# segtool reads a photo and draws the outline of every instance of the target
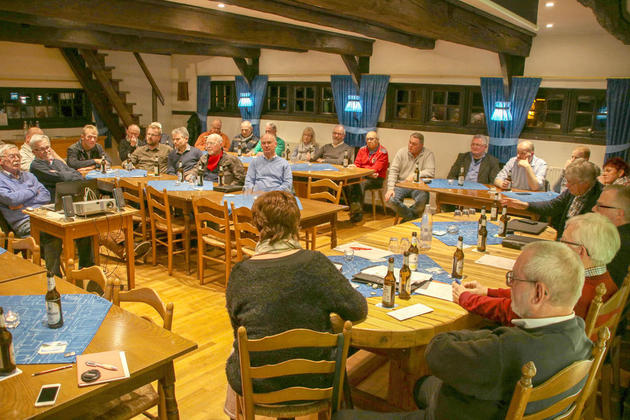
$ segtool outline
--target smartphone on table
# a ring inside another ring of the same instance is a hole
[[[39,393],[35,403],[35,407],[50,406],[55,404],[59,391],[61,384],[47,384],[42,386]]]

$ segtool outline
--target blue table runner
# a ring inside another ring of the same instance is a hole
[[[529,202],[547,201],[551,200],[555,198],[560,194],[552,191],[542,192],[517,192],[511,191],[509,192],[501,192],[506,197],[517,199],[526,202],[531,203]]]
[[[339,169],[334,166],[330,164],[324,163],[296,163],[291,165],[291,171],[301,171],[303,172],[308,171],[339,171]]]
[[[484,185],[480,183],[469,181],[465,181],[463,186],[459,186],[457,183],[457,180],[454,180],[453,184],[449,184],[449,180],[445,179],[432,179],[431,183],[427,184],[428,188],[441,189],[451,189],[474,190],[488,190],[489,188]]]
[[[135,169],[130,171],[121,169],[116,169],[108,172],[104,174],[102,172],[94,170],[87,173],[86,175],[86,179],[109,178],[122,178],[147,177],[147,170]]]
[[[203,187],[198,187],[194,185],[187,182],[179,183],[175,180],[151,180],[146,184],[160,191],[165,189],[168,191],[197,191],[201,190],[206,191],[213,191],[213,183],[209,181],[204,183]]]
[[[447,246],[456,246],[457,244],[458,236],[463,236],[464,245],[477,245],[477,239],[478,221],[464,221],[462,222],[433,222],[433,231],[443,231],[447,233],[443,235],[432,235]],[[502,243],[503,238],[497,236],[500,227],[490,222],[486,224],[488,233],[486,241],[487,245],[497,245]],[[454,235],[447,232],[448,227],[452,225],[456,225],[460,231]],[[421,228],[421,222],[411,222],[420,228]]]

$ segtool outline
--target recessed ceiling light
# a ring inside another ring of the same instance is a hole
[[[224,8],[227,6],[223,3],[218,3],[217,7],[220,8]]]
[[[545,3],[545,7],[552,7],[556,4],[552,1],[547,2]]]
[[[547,23],[546,26],[546,28],[551,28],[555,25],[552,23]]]

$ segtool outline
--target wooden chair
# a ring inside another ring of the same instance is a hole
[[[613,338],[609,347],[610,351],[610,356],[602,366],[600,386],[601,396],[602,418],[608,420],[619,418],[619,406],[622,398],[621,379],[621,337],[616,336],[617,328],[621,320],[630,292],[630,270],[618,291],[605,302],[601,300],[607,291],[603,283],[598,285],[596,289],[596,294],[589,308],[585,323],[586,335],[592,338],[598,331],[605,327],[609,329]],[[595,409],[595,401],[589,401],[589,408]]]
[[[164,393],[161,385],[158,381],[158,392],[150,383],[97,407],[88,417],[90,420],[129,419],[141,414],[152,419],[166,419]],[[123,302],[131,302],[144,303],[155,309],[162,319],[164,329],[171,331],[173,317],[173,303],[164,304],[157,293],[151,288],[139,288],[124,292],[120,291],[120,281],[116,279],[113,285],[113,303],[118,306]],[[157,405],[158,407],[158,417],[145,411]],[[149,321],[154,322],[150,317],[141,316]]]
[[[376,200],[377,196],[380,199],[384,214],[387,215],[387,207],[385,204],[384,196],[382,188],[380,189],[369,189],[365,190],[366,193],[370,192],[371,198],[373,220],[376,220]]]
[[[133,184],[123,179],[118,179],[116,186],[123,189],[123,196],[126,202],[131,204],[134,207],[140,210],[140,214],[132,216],[134,223],[138,223],[138,228],[140,232],[134,230],[134,237],[140,237],[142,241],[147,241],[147,214],[146,210],[144,189],[142,183]]]
[[[249,420],[253,420],[256,414],[276,418],[292,418],[313,413],[320,413],[319,418],[330,418],[331,413],[340,409],[342,386],[344,379],[346,358],[350,342],[352,324],[347,320],[342,333],[334,334],[303,329],[296,329],[259,339],[248,339],[246,328],[242,325],[237,332],[241,378],[243,396],[237,396],[237,417]],[[253,393],[252,379],[262,379],[288,375],[291,374],[334,374],[333,382],[330,387],[317,389],[302,387],[291,387],[268,393]],[[272,365],[251,367],[250,352],[273,351],[304,347],[312,347],[337,349],[335,361],[315,361],[297,358]],[[310,402],[297,405],[281,404],[297,400]]]
[[[246,207],[235,208],[233,202],[231,202],[231,209],[233,228],[235,235],[235,240],[237,255],[237,261],[242,261],[244,256],[244,255],[253,256],[255,248],[258,242],[260,233],[252,221],[252,213],[250,209]]]
[[[13,253],[16,251],[21,251],[25,253],[27,258],[31,259],[32,262],[37,265],[41,265],[41,257],[40,246],[38,245],[33,237],[19,238],[15,238],[13,232],[9,232],[7,240],[7,252]]]
[[[194,213],[197,233],[197,244],[198,256],[197,260],[198,270],[198,276],[200,284],[204,284],[205,261],[208,260],[218,263],[224,266],[225,274],[225,287],[227,285],[232,265],[232,260],[236,251],[230,230],[230,221],[227,203],[225,200],[222,205],[205,198],[197,198],[193,200],[193,209]],[[210,253],[206,253],[206,248],[207,244],[213,248]],[[215,253],[219,250],[219,255],[212,255],[211,253]]]
[[[534,363],[530,361],[523,366],[521,379],[517,382],[505,420],[516,420],[520,419],[535,420],[552,417],[556,419],[580,419],[586,401],[593,390],[597,372],[602,362],[606,348],[606,342],[611,337],[608,328],[600,330],[599,338],[593,352],[593,358],[589,360],[578,361],[565,368],[537,387],[532,387],[532,379],[537,372]],[[563,397],[548,407],[532,414],[524,415],[528,403],[544,400],[554,397],[559,397],[567,393],[571,394]],[[571,393],[571,389],[584,382],[581,390]]]
[[[185,223],[183,218],[177,218],[173,217],[166,189],[159,191],[147,185],[146,189],[151,228],[152,252],[152,264],[157,265],[157,254],[156,249],[158,244],[166,246],[168,250],[168,274],[172,276],[173,266],[173,254],[185,253],[186,267],[189,265],[190,253],[189,244],[185,239]],[[177,250],[174,249],[177,243],[183,243],[183,249]]]
[[[66,273],[66,277],[67,281],[71,282],[78,286],[82,287],[87,290],[88,282],[91,281],[99,285],[104,293],[102,297],[111,301],[113,292],[112,291],[113,285],[107,278],[101,267],[95,265],[90,267],[75,270],[74,261],[70,259],[67,266]]]
[[[309,176],[307,186],[307,198],[310,199],[329,202],[335,204],[339,204],[343,187],[343,181],[338,184],[329,179],[323,179],[314,181]],[[312,227],[305,231],[305,235],[303,238],[307,249],[309,248],[313,250],[316,249],[316,241],[318,229],[328,229],[331,227],[327,224]]]

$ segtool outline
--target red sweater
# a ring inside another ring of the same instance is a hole
[[[378,174],[378,178],[386,178],[386,175],[389,164],[389,160],[387,150],[380,144],[379,147],[375,153],[370,156],[368,147],[366,146],[361,147],[358,152],[354,163],[357,167],[374,169]]]
[[[460,293],[459,303],[464,309],[482,316],[486,318],[504,325],[511,325],[511,320],[520,317],[511,310],[511,289],[489,289],[487,297],[467,292]],[[604,274],[585,278],[582,294],[575,306],[574,310],[577,316],[586,318],[589,306],[595,295],[595,290],[598,285],[603,282],[607,290],[603,298],[604,303],[618,290],[609,273],[605,272]],[[602,319],[597,324],[606,321]]]

